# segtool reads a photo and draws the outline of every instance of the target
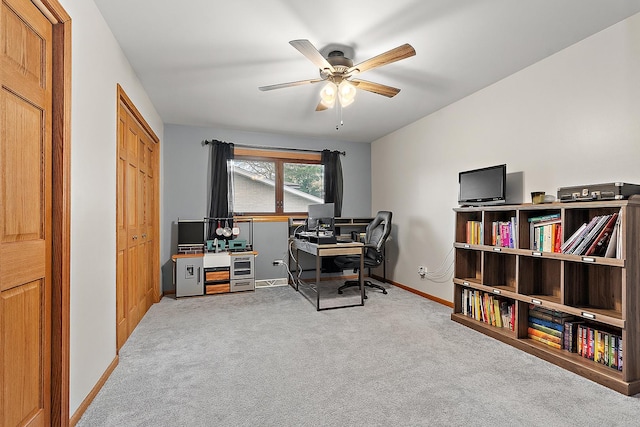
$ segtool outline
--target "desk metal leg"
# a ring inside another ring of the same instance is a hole
[[[296,259],[295,277],[292,279],[292,283],[291,285],[297,292],[299,289],[299,284],[298,280],[299,276],[299,251],[296,247],[295,259]]]
[[[321,265],[321,261],[322,257],[320,256],[316,256],[316,280],[315,284],[316,288],[316,305],[317,311],[320,311],[320,281]]]
[[[363,247],[360,257],[359,279],[360,288],[361,292],[361,305],[364,305],[365,293],[365,289],[363,273],[364,265],[364,249]]]

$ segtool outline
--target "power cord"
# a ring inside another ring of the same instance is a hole
[[[431,281],[438,283],[446,283],[451,281],[453,277],[454,258],[449,259],[453,253],[454,248],[452,247],[448,254],[445,257],[443,261],[440,266],[436,269],[432,271],[427,271],[423,277]]]

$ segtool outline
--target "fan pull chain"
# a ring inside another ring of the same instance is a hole
[[[336,131],[337,131],[344,125],[343,118],[342,106],[341,106],[340,102],[336,102],[336,121],[338,122],[336,125]],[[338,118],[339,115],[339,120]]]

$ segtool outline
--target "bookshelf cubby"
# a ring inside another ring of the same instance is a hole
[[[454,297],[452,320],[548,361],[626,395],[640,394],[640,256],[640,194],[625,200],[511,205],[455,208],[455,230]],[[623,362],[620,370],[566,349],[567,339],[562,342],[562,350],[539,341],[537,336],[531,335],[531,315],[544,310],[549,312],[560,313],[607,336],[619,336],[623,345]],[[556,215],[563,242],[594,217],[618,213],[619,219],[617,234],[617,251],[608,257],[533,250],[530,246],[532,225],[529,219]],[[498,327],[469,313],[469,295],[487,295],[503,301],[512,301],[515,308],[513,330]],[[513,220],[517,222],[514,230],[517,234],[515,248],[510,248],[492,244],[492,222]],[[466,223],[470,221],[479,222],[483,234],[479,244],[469,244]]]

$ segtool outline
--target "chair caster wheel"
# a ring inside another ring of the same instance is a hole
[[[364,299],[368,299],[368,296],[366,295],[365,294]]]
[[[338,290],[338,294],[343,294],[342,290]]]
[[[387,294],[387,291],[385,290],[384,289],[382,293],[384,294]]]

